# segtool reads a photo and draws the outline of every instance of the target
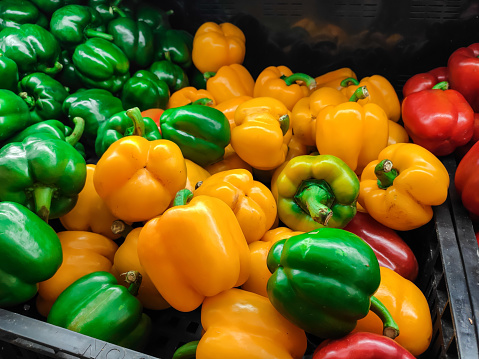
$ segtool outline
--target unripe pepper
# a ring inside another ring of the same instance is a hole
[[[47,18],[32,2],[25,0],[21,1],[15,0],[2,0],[0,3],[0,30],[7,28],[18,28],[24,24],[36,24],[46,28],[49,26]]]
[[[154,108],[158,108],[165,109],[170,97],[169,94],[169,88],[165,81],[160,80],[158,77],[151,72],[146,70],[139,70],[130,78],[126,81],[122,89],[121,100],[125,108],[130,108],[137,107],[142,111]]]
[[[12,136],[28,127],[34,123],[30,113],[29,108],[24,100],[14,92],[4,89],[0,89],[0,142],[6,141]]]

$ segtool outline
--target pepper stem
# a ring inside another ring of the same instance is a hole
[[[111,226],[110,228],[113,234],[118,235],[120,235],[125,238],[133,229],[134,228],[130,225],[121,220],[117,220],[113,221]]]
[[[56,61],[53,67],[47,67],[47,66],[43,64],[39,64],[37,68],[38,71],[41,72],[45,73],[49,75],[54,75],[58,73],[63,69],[63,65],[60,62]]]
[[[86,36],[90,38],[93,37],[101,38],[109,41],[113,41],[113,35],[109,34],[99,31],[92,29],[86,29],[84,33]]]
[[[210,78],[215,76],[216,74],[216,72],[205,72],[203,75],[204,79],[207,80]]]
[[[84,131],[85,123],[84,119],[80,117],[74,117],[73,120],[72,120],[75,126],[72,133],[68,136],[65,138],[66,142],[73,146],[75,146],[81,137]]]
[[[196,353],[197,347],[199,343],[199,340],[195,341],[193,341],[185,344],[177,349],[174,353],[172,359],[192,359],[196,358]]]
[[[285,81],[285,83],[289,86],[296,83],[296,81],[300,81],[304,82],[309,89],[312,90],[317,86],[316,82],[314,78],[306,74],[302,73],[295,73],[289,76],[282,75],[280,78]]]
[[[443,81],[436,84],[436,85],[431,88],[433,89],[447,90],[449,88],[449,84],[448,81]]]
[[[313,220],[327,227],[329,221],[333,215],[333,211],[330,208],[334,202],[335,196],[329,184],[324,180],[310,179],[312,180],[306,180],[302,182],[294,196],[294,200],[306,213],[310,215]]]
[[[185,188],[186,189],[179,190],[176,194],[173,202],[173,206],[186,205],[193,197],[193,193],[189,190]]]
[[[188,105],[197,105],[208,106],[212,106],[213,104],[213,100],[209,98],[201,98],[199,99],[189,103]]]
[[[29,96],[27,92],[20,92],[19,95],[26,103],[28,105],[29,109],[33,109],[31,108],[35,107],[35,102],[36,104],[34,97],[30,96]]]
[[[349,100],[351,102],[356,102],[361,99],[364,99],[369,96],[369,93],[365,85],[360,87],[358,87]]]
[[[357,79],[350,77],[348,77],[341,81],[340,86],[343,87],[347,87],[351,85],[355,85],[355,86],[359,85],[359,81]]]
[[[393,167],[393,162],[387,159],[384,159],[378,163],[375,167],[375,174],[378,179],[377,182],[378,187],[382,189],[386,189],[392,185],[395,178],[398,176],[399,172]]]
[[[133,121],[134,129],[131,135],[135,135],[143,137],[145,133],[145,126],[144,121],[139,108],[135,107],[136,108],[128,109],[126,112],[127,116]]]
[[[373,296],[371,298],[371,303],[370,310],[374,313],[380,318],[383,323],[383,335],[384,335],[394,340],[399,334],[399,328],[397,324],[388,310],[380,300]]]
[[[137,297],[138,293],[142,280],[142,276],[140,272],[136,271],[129,271],[120,275],[125,275],[125,282],[129,283],[128,292],[132,295]]]
[[[120,17],[125,18],[127,17],[126,13],[118,7],[120,1],[118,1],[117,4],[113,4],[110,8],[110,13],[112,14],[116,12]]]
[[[278,121],[279,121],[281,130],[283,134],[283,136],[287,133],[290,127],[290,120],[289,115],[285,114],[280,117]]]
[[[35,205],[35,211],[38,216],[47,223],[49,218],[50,212],[50,208],[53,195],[54,189],[50,187],[39,186],[34,188],[33,193]]]

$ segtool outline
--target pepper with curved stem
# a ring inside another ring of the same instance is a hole
[[[295,73],[289,76],[282,75],[280,78],[285,81],[285,83],[289,86],[296,83],[297,81],[301,81],[304,82],[307,87],[311,90],[315,89],[316,87],[316,83],[315,79],[308,75],[303,73]]]
[[[369,93],[366,86],[361,86],[356,90],[350,98],[349,101],[352,102],[357,102],[358,100],[367,98],[369,95]]]
[[[325,226],[326,226],[333,215],[333,211],[330,208],[334,202],[335,198],[333,191],[327,182],[323,180],[318,180],[310,179],[303,182],[297,191],[294,197],[295,202],[315,221]]]
[[[378,163],[375,167],[375,173],[378,179],[377,181],[378,187],[382,189],[386,189],[392,185],[394,180],[399,174],[397,170],[393,166],[393,162],[387,159],[384,159]]]
[[[340,82],[340,86],[343,87],[347,87],[351,85],[355,85],[355,86],[359,85],[359,81],[357,79],[350,77],[348,77]]]

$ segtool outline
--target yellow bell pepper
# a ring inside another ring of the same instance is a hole
[[[216,105],[215,108],[221,111],[227,118],[229,122],[230,126],[230,130],[232,130],[236,125],[234,119],[235,112],[238,106],[242,104],[242,103],[251,99],[253,98],[250,96],[238,96],[240,97],[235,97],[225,101]]]
[[[231,132],[231,144],[236,153],[246,162],[255,168],[262,170],[267,170],[275,168],[282,164],[285,160],[288,149],[287,145],[292,135],[292,129],[290,125],[290,119],[291,113],[282,102],[274,98],[268,97],[258,97],[244,102],[238,107],[235,113],[235,126]]]
[[[252,173],[244,169],[235,169],[217,173],[204,180],[199,187],[195,190],[194,195],[199,196],[203,195],[215,197],[226,203],[233,211],[248,243],[258,241],[271,227],[275,220],[277,211],[276,202],[269,188],[260,182],[253,180]]]
[[[222,160],[208,166],[204,168],[212,175],[216,173],[228,170],[237,169],[243,169],[247,170],[252,173],[253,171],[252,167],[248,163],[241,159],[230,144],[225,149],[225,154]]]
[[[268,280],[272,275],[267,266],[267,258],[269,251],[273,244],[280,240],[305,233],[301,231],[294,231],[286,227],[277,227],[266,232],[260,240],[250,243],[249,246],[251,258],[251,266],[250,275],[247,281],[242,285],[241,289],[248,291],[267,297],[267,284]]]
[[[383,303],[399,326],[400,335],[394,340],[414,355],[418,356],[425,352],[429,346],[432,338],[432,321],[427,300],[424,295],[414,283],[404,278],[392,270],[384,267],[380,267],[381,277],[380,285],[374,296]],[[353,332],[369,332],[381,334],[383,326],[381,321],[377,315],[370,311],[367,316],[359,320]]]
[[[192,311],[201,305],[204,299],[244,283],[249,276],[250,259],[248,246],[238,221],[230,207],[220,199],[208,196],[198,196],[186,202],[194,195],[187,189],[178,192],[172,207],[165,211],[162,215],[147,222],[140,233],[138,241],[138,255],[141,264],[159,292],[172,307],[183,312]]]
[[[137,250],[138,244],[138,240],[142,227],[138,227],[129,232],[125,239],[116,252],[113,261],[113,265],[110,272],[117,278],[118,282],[128,288],[129,284],[125,280],[124,274],[130,270],[137,271],[142,275],[142,282],[137,296],[136,297],[142,304],[146,308],[154,310],[161,310],[171,307],[161,295],[156,288],[140,263]]]
[[[192,60],[195,66],[201,73],[218,71],[222,66],[234,64],[243,64],[245,53],[245,43],[246,39],[242,30],[233,24],[227,22],[219,24],[212,22],[206,22],[201,25],[195,33],[193,41]]]
[[[432,219],[433,213],[431,206],[442,204],[447,198],[449,183],[449,176],[447,170],[439,159],[423,147],[412,143],[398,143],[387,147],[379,153],[378,158],[367,165],[361,175],[360,190],[358,202],[375,220],[393,229],[404,231],[415,229],[427,223]]]
[[[271,97],[280,101],[291,111],[296,103],[303,97],[309,96],[310,92],[315,88],[316,84],[315,80],[311,76],[301,73],[293,73],[287,66],[269,66],[262,71],[257,78],[254,87],[254,97]]]
[[[206,72],[204,76],[206,80],[206,88],[213,96],[218,104],[231,99],[242,96],[253,96],[253,91],[255,82],[251,74],[245,67],[240,64],[223,65],[217,72]]]
[[[174,108],[190,104],[198,100],[207,99],[211,100],[204,104],[212,107],[216,106],[216,102],[213,95],[209,91],[202,89],[197,89],[191,86],[188,86],[174,92],[170,97],[167,105],[167,109]]]
[[[405,143],[409,142],[409,136],[407,132],[403,126],[396,122],[389,120],[388,124],[389,126],[389,134],[388,145],[390,145],[398,143]]]
[[[196,184],[206,179],[212,175],[204,168],[189,159],[185,159],[187,170],[187,179],[186,183],[185,188],[190,190],[190,191],[194,192]]]
[[[127,136],[113,143],[98,161],[94,175],[94,185],[98,194],[104,201],[112,213],[119,218],[125,221],[135,222],[148,220],[163,213],[168,207],[177,192],[186,186],[187,173],[185,160],[179,147],[174,142],[162,139],[151,141],[139,136]]]
[[[349,68],[339,68],[341,69],[334,70],[326,73],[315,78],[316,84],[316,88],[329,87],[339,90],[343,89],[343,86],[341,86],[342,81],[348,78],[357,79],[356,73]]]

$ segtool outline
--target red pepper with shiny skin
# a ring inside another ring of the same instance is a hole
[[[454,182],[456,189],[462,200],[464,206],[474,218],[472,219],[479,219],[479,146],[479,142],[476,142],[460,161],[456,169]]]
[[[382,335],[372,333],[360,332],[349,334],[339,339],[333,340],[327,340],[321,343],[314,352],[312,359],[415,359],[415,357],[404,348],[392,339]]]
[[[432,89],[438,82],[448,81],[448,72],[447,67],[438,67],[429,71],[425,73],[420,73],[416,74],[407,80],[402,89],[403,97],[404,98],[410,94],[424,90]]]
[[[394,230],[378,222],[367,213],[357,212],[353,218],[344,229],[357,235],[370,245],[376,255],[380,266],[389,268],[408,280],[413,281],[416,279],[418,272],[418,262],[412,250]]]

